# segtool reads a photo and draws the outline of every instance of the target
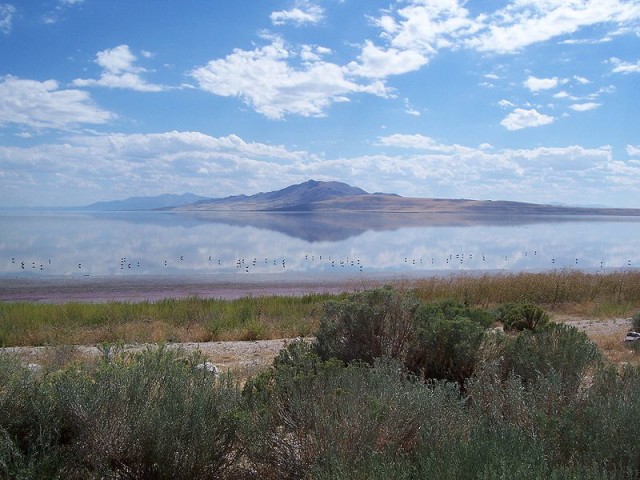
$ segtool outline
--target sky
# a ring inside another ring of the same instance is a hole
[[[137,196],[190,192],[211,197],[272,191],[309,180],[340,181],[373,192],[396,193],[408,197],[504,200],[589,206],[640,207],[640,0],[275,0],[136,0],[0,0],[0,207],[37,206],[73,206]]]

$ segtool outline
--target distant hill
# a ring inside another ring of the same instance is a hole
[[[249,196],[244,195],[234,196],[218,199],[207,199],[198,201],[194,203],[175,208],[177,210],[218,211],[238,210],[247,211],[288,211],[303,210],[310,205],[316,205],[339,198],[352,198],[371,195],[362,189],[339,182],[322,182],[310,180],[301,184],[293,185],[277,191],[256,194]]]
[[[455,214],[488,215],[605,215],[640,216],[640,209],[606,208],[586,208],[536,204],[506,201],[480,201],[464,199],[434,199],[402,197],[396,194],[376,193],[369,193],[359,188],[340,182],[325,182],[310,180],[303,183],[290,186],[280,190],[252,195],[242,195],[216,199],[206,199],[168,209],[177,211],[216,212],[354,212]]]
[[[179,195],[175,194],[165,194],[156,196],[144,197],[132,197],[122,200],[98,202],[78,208],[82,210],[93,211],[143,211],[172,208],[187,204],[191,204],[206,199],[205,197],[189,193]]]

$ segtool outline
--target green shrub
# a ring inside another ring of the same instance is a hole
[[[472,375],[476,369],[478,357],[478,350],[484,337],[485,329],[481,324],[467,317],[457,316],[450,320],[438,315],[432,315],[432,309],[426,309],[426,311],[420,311],[420,317],[418,329],[418,339],[407,367],[413,372],[421,375],[426,379],[443,379],[457,382],[463,385],[464,380]]]
[[[409,371],[426,379],[451,380],[463,385],[465,379],[472,375],[478,360],[478,353],[486,328],[492,324],[492,316],[486,311],[465,306],[452,300],[448,300],[421,305],[413,296],[388,288],[362,292],[351,296],[340,302],[328,302],[325,306],[325,314],[316,338],[316,350],[322,359],[336,358],[346,363],[356,360],[372,364],[376,358],[393,358],[403,363]]]
[[[521,331],[526,329],[532,331],[544,326],[550,321],[548,315],[544,310],[537,306],[529,303],[519,304],[521,303],[506,303],[497,308],[497,314],[498,320],[502,322],[506,330],[514,330]]]
[[[419,302],[411,296],[390,288],[381,288],[354,294],[341,301],[330,301],[325,303],[325,312],[316,339],[316,349],[322,359],[337,358],[347,363],[356,359],[371,364],[374,359],[382,357],[394,358],[404,362],[415,339],[415,316]]]
[[[602,356],[596,345],[588,339],[587,335],[574,327],[564,324],[556,324],[552,323],[534,332],[527,330],[523,331],[516,337],[506,342],[502,354],[501,366],[503,379],[512,374],[521,378],[525,385],[535,383],[538,378],[546,376],[551,372],[557,372],[566,388],[575,391],[583,381],[586,374],[602,361]]]
[[[248,457],[259,478],[306,478],[310,471],[321,476],[364,469],[371,455],[395,458],[412,453],[425,441],[436,443],[460,434],[459,429],[465,422],[464,404],[454,384],[425,384],[408,375],[402,365],[396,361],[384,359],[376,360],[373,367],[361,362],[344,363],[331,360],[324,362],[314,352],[312,347],[298,343],[290,346],[278,356],[272,369],[255,382],[248,383],[245,392],[254,417],[252,423],[255,428],[248,446]]]
[[[53,373],[41,378],[18,366],[10,375],[4,374],[0,386],[0,472],[5,471],[12,478],[221,478],[238,468],[237,459],[241,453],[237,433],[242,425],[240,394],[229,378],[217,379],[207,372],[194,368],[202,359],[196,355],[191,356],[179,351],[168,351],[163,348],[131,356],[122,354],[100,360],[96,364]]]

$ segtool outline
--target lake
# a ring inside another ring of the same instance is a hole
[[[312,276],[422,275],[480,271],[499,272],[542,271],[558,269],[603,271],[640,267],[640,217],[510,217],[432,216],[417,214],[367,214],[347,213],[325,214],[216,214],[153,212],[94,213],[55,213],[0,214],[0,276],[6,278],[101,276],[113,277],[161,275],[170,276],[258,276],[266,274],[294,278],[297,273]]]

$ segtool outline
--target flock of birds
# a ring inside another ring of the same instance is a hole
[[[278,258],[238,258],[234,261],[229,261],[209,255],[204,262],[208,266],[217,267],[218,270],[231,270],[235,265],[235,270],[250,273],[256,271],[262,272],[287,269],[287,262],[296,264],[304,270],[314,269],[337,270],[349,269],[361,272],[365,271],[365,266],[361,258],[345,257],[333,258],[332,256],[307,254],[302,258],[288,260],[282,257]],[[450,269],[454,266],[461,268],[468,266],[472,269],[495,268],[509,268],[509,256],[494,258],[487,265],[487,255],[468,253],[448,254],[444,259],[432,257],[426,260],[421,258],[400,257],[395,265],[387,265],[386,268],[396,270],[408,269],[413,267],[436,270],[442,268]],[[144,266],[149,267],[156,273],[159,266],[168,269],[177,267],[184,270],[193,269],[193,265],[190,261],[197,261],[201,268],[203,260],[183,255],[176,257],[165,258],[160,265],[132,259],[127,257],[120,257],[118,266],[122,273],[139,270]],[[23,271],[45,271],[54,266],[51,257],[44,261],[22,260],[12,256],[11,264],[16,266],[12,270]],[[543,262],[550,268],[568,268],[575,265],[577,269],[584,263],[578,258],[559,261],[553,257]],[[77,263],[77,268],[74,263],[71,268],[81,273],[92,270],[87,264]],[[536,249],[532,252],[522,252],[516,257],[541,257]],[[605,261],[601,260],[599,266],[602,270],[606,267]],[[626,263],[626,267],[632,267],[632,260],[628,259]],[[542,268],[546,266],[538,262],[537,267]],[[474,262],[474,258],[481,261]],[[595,264],[588,267],[594,268]]]

